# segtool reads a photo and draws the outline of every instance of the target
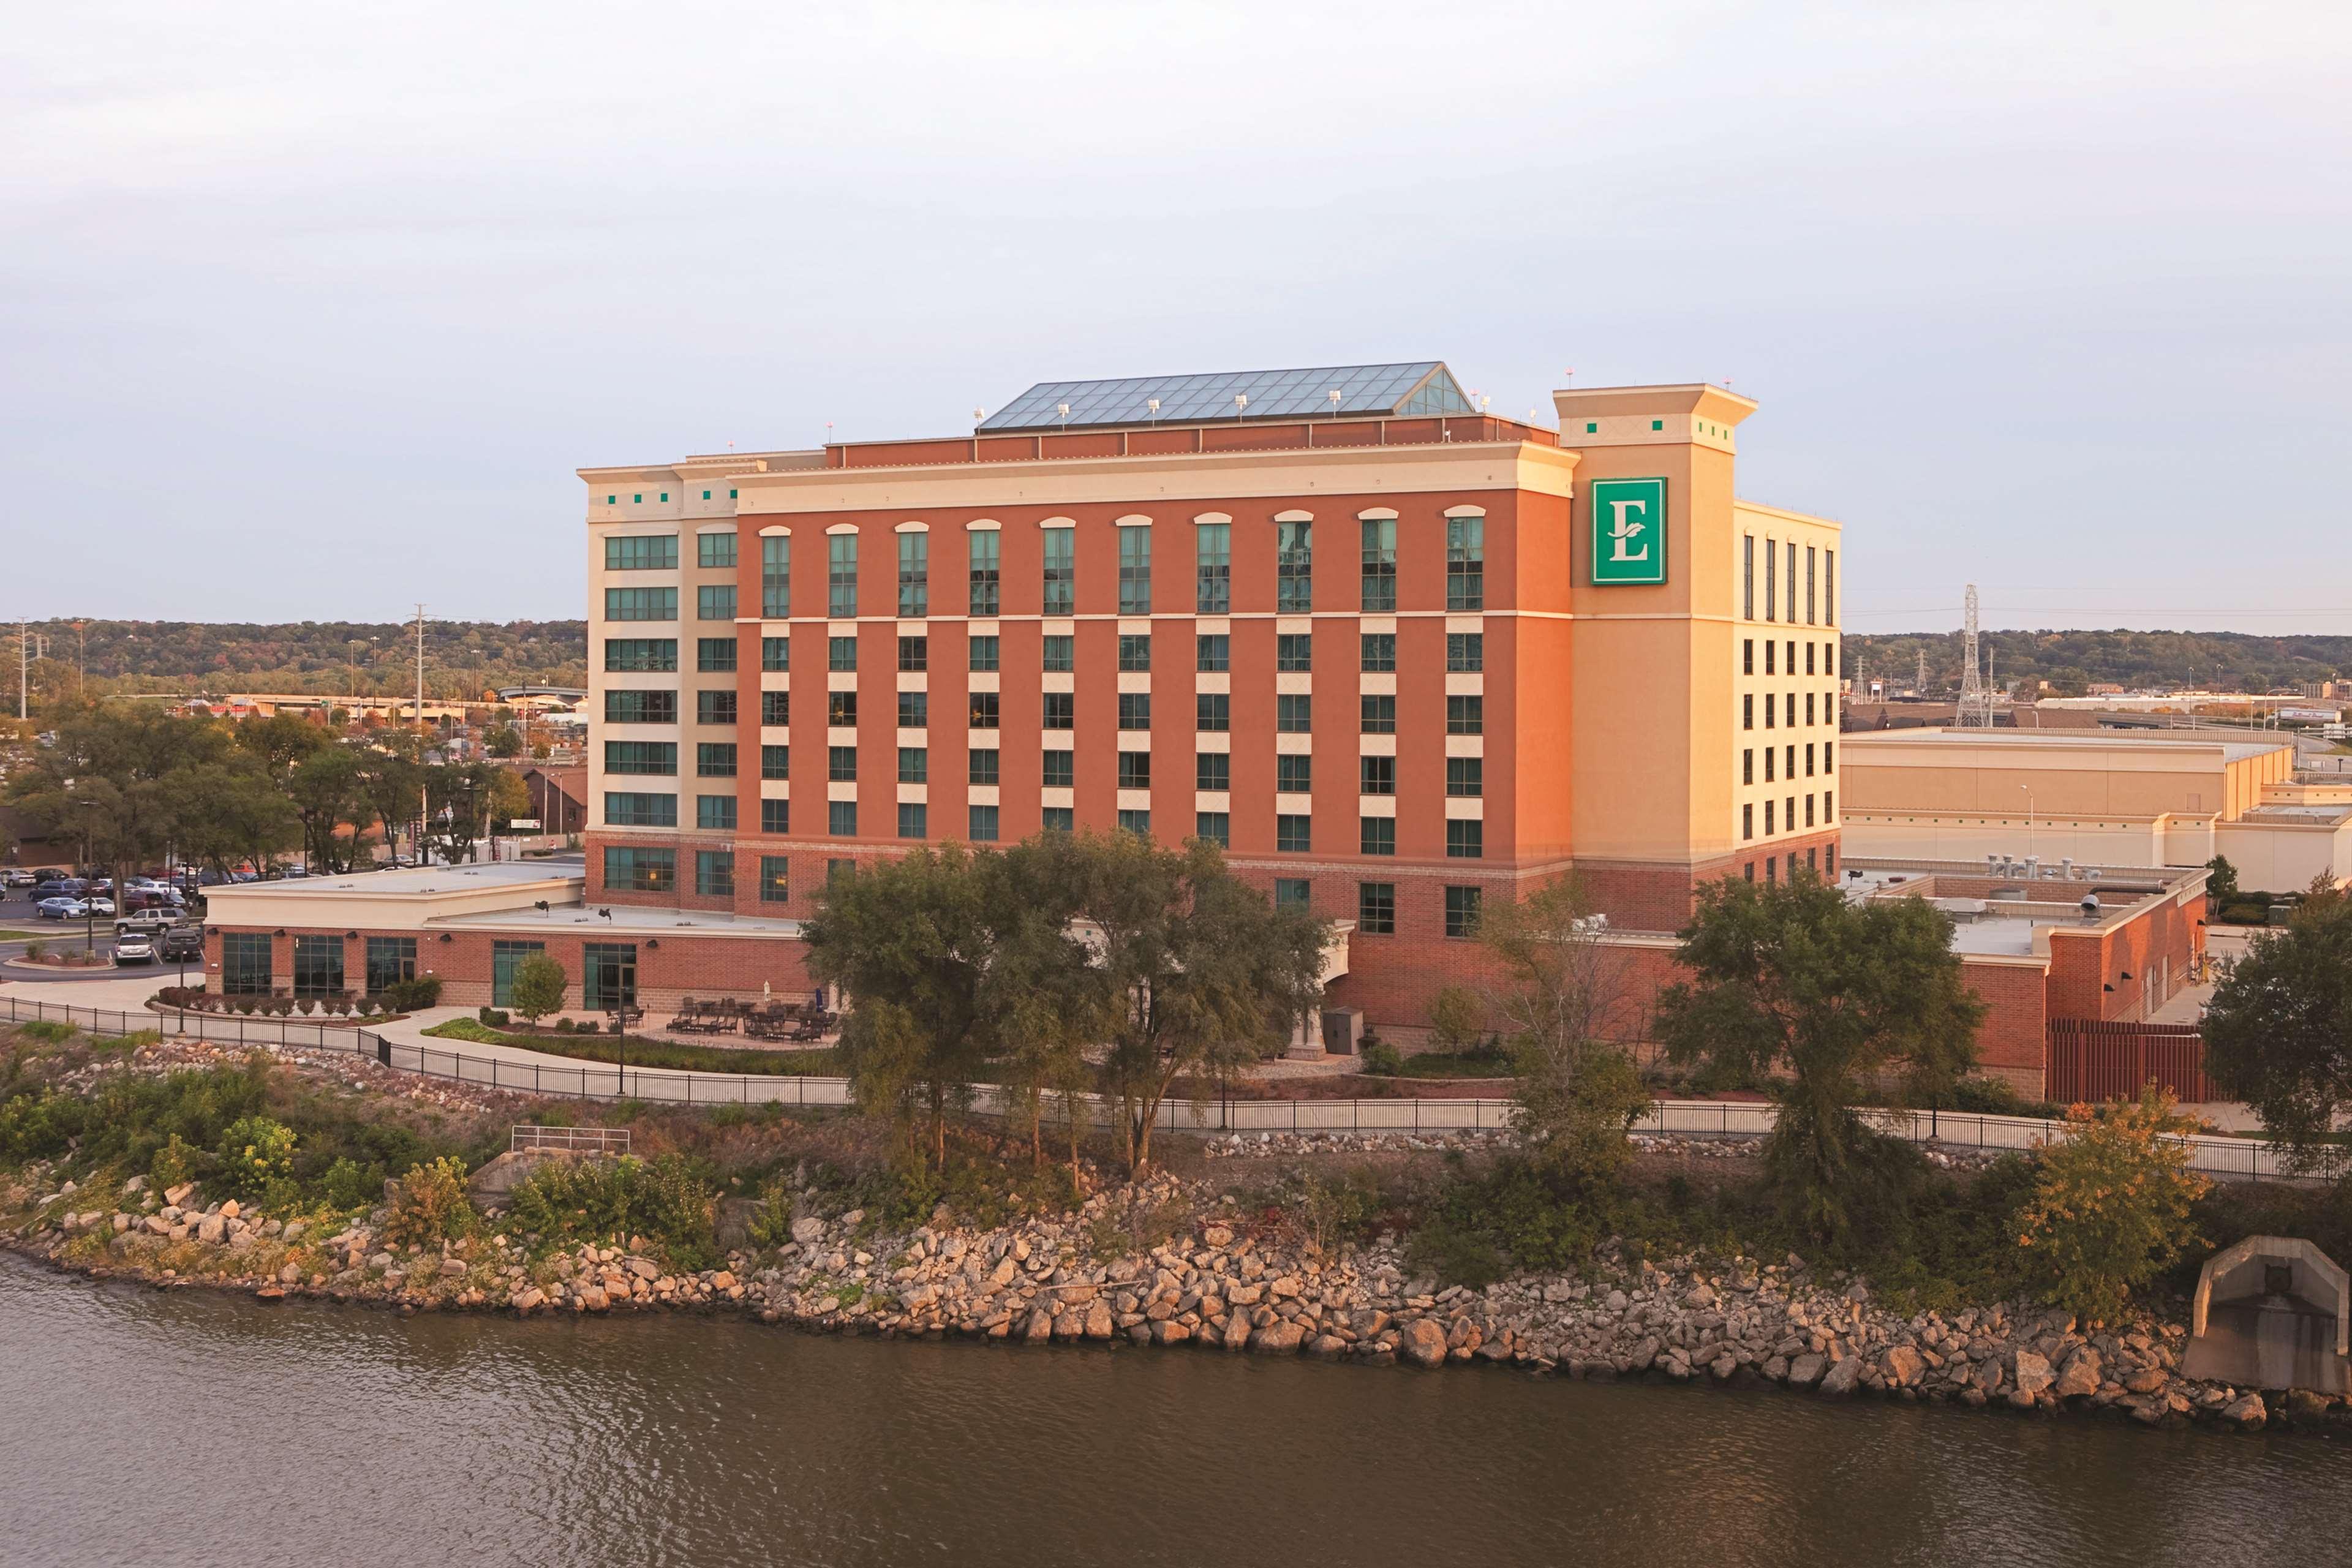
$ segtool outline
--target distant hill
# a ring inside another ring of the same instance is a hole
[[[2000,630],[1980,634],[1981,643],[1991,654],[1993,678],[2003,689],[2019,678],[2050,681],[2061,694],[2077,694],[2089,683],[2114,683],[2127,688],[2199,687],[2258,693],[2352,674],[2352,637],[2110,630]],[[1863,670],[1903,689],[1913,684],[1921,650],[1926,651],[1930,691],[1957,690],[1963,658],[1961,633],[1845,636],[1846,674]]]
[[[36,669],[43,691],[68,691],[79,668],[94,691],[134,692],[248,690],[359,694],[414,691],[415,634],[413,624],[311,622],[267,625],[89,619],[78,631],[72,621],[35,622],[30,632],[47,640],[47,658]],[[587,635],[584,621],[452,622],[428,620],[425,628],[427,694],[449,698],[488,688],[528,683],[584,686]]]

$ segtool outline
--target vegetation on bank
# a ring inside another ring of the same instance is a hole
[[[586,1030],[539,1030],[527,1033],[501,1030],[475,1019],[455,1018],[423,1030],[430,1037],[514,1047],[542,1054],[636,1068],[707,1072],[745,1076],[841,1076],[844,1067],[838,1052],[829,1048],[786,1051],[767,1051],[704,1046],[634,1037],[614,1037]]]

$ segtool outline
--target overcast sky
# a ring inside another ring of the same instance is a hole
[[[1437,357],[1513,416],[1561,385],[1714,379],[1761,403],[1741,432],[1741,493],[1846,522],[1851,630],[1954,626],[1965,582],[1982,584],[1988,626],[2160,626],[2352,633],[2352,5],[2334,4],[1596,5],[15,5],[0,36],[0,615],[329,620],[583,614],[580,467],[722,449],[961,431],[1036,380]]]

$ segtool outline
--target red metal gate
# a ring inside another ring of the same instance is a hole
[[[2060,1104],[2088,1103],[2135,1097],[2144,1083],[2156,1080],[2184,1102],[2200,1102],[2223,1098],[2203,1073],[2203,1040],[2196,1026],[2061,1019],[2049,1020],[2045,1071],[2045,1098]]]

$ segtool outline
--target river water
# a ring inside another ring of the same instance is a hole
[[[0,1258],[0,1564],[2326,1564],[2352,1558],[2352,1453],[2322,1438],[2165,1432],[1871,1403],[1834,1405],[1788,1394],[1541,1381],[1495,1369],[1417,1373],[1222,1354],[840,1340],[716,1320],[657,1318],[533,1321],[372,1311],[91,1282]]]

